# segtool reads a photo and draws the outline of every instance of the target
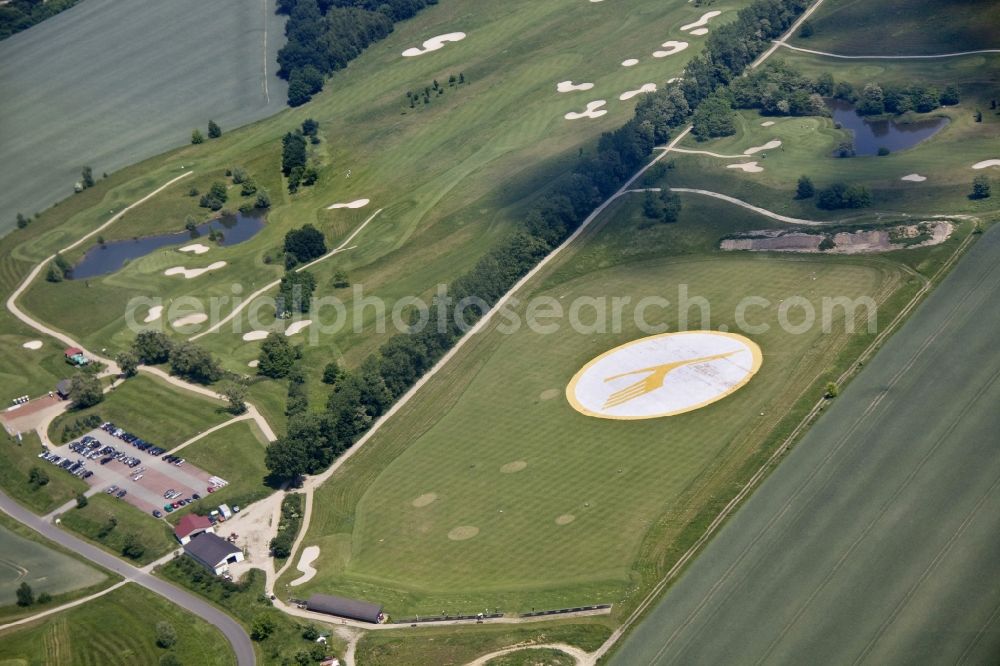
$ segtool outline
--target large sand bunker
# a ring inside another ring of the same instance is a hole
[[[318,558],[321,549],[317,546],[309,546],[304,548],[296,567],[303,575],[290,582],[290,586],[298,586],[310,580],[316,575],[317,571],[311,564]]]
[[[578,84],[575,84],[570,80],[557,83],[557,92],[562,93],[577,91],[583,91],[592,89],[594,87],[594,83],[586,82]]]
[[[32,340],[22,344],[22,347],[29,350],[38,350],[43,346],[43,342],[40,340]]]
[[[702,36],[708,33],[710,31],[706,28],[699,28],[691,30],[689,34],[698,36]]]
[[[336,203],[327,207],[328,210],[346,208],[351,209],[355,209],[363,207],[370,203],[370,199],[366,198],[362,198],[354,201],[343,203]]]
[[[411,503],[412,507],[421,508],[429,505],[437,500],[437,494],[432,492],[423,494],[413,500]]]
[[[689,46],[689,42],[679,41],[667,41],[662,44],[663,50],[658,50],[653,53],[654,58],[663,58],[680,52],[684,50]]]
[[[258,358],[253,360],[249,361],[247,365],[251,368],[256,368],[259,366],[259,362]]]
[[[268,331],[256,330],[257,331],[252,331],[245,334],[241,337],[245,341],[251,341],[262,340],[266,338],[269,333]]]
[[[621,65],[625,67],[631,67],[639,63],[639,60],[634,58],[630,58],[622,61]]]
[[[714,10],[705,13],[695,22],[681,26],[680,31],[687,31],[696,28],[700,28],[708,24],[709,20],[721,14],[721,11]]]
[[[198,255],[203,254],[209,251],[211,249],[209,247],[203,244],[199,243],[189,245],[179,248],[179,252],[189,252]]]
[[[597,118],[606,114],[608,110],[599,108],[606,104],[606,100],[596,100],[588,103],[586,109],[582,112],[569,112],[564,115],[564,118],[568,120],[574,120],[584,118]]]
[[[899,179],[903,181],[914,182],[923,182],[928,179],[924,176],[915,173],[903,176]]]
[[[923,221],[889,228],[861,230],[831,234],[776,230],[765,230],[748,232],[737,237],[723,240],[719,246],[724,250],[771,251],[809,253],[856,254],[891,251],[936,245],[946,241],[955,228],[950,221]],[[820,250],[820,245],[826,239],[833,247]]]
[[[150,323],[157,320],[162,316],[163,306],[158,305],[156,306],[152,306],[144,319],[144,323]]]
[[[470,539],[478,535],[479,531],[479,528],[474,526],[460,526],[452,529],[448,534],[448,539],[455,541],[460,541]]]
[[[720,400],[749,382],[761,365],[762,355],[759,347],[749,339],[737,334],[708,331],[688,331],[650,336],[633,341],[610,350],[590,361],[573,377],[566,390],[567,399],[574,408],[583,414],[602,418],[630,420],[663,417],[689,412]]]
[[[654,92],[658,89],[655,83],[646,83],[638,89],[624,92],[618,97],[622,101],[626,101],[636,96],[641,94]]]
[[[778,140],[772,140],[762,145],[749,148],[742,153],[745,155],[752,155],[758,152],[774,149],[779,147],[782,145],[782,141]]]
[[[222,261],[217,261],[204,268],[190,269],[182,267],[172,267],[165,270],[164,274],[168,276],[175,275],[183,275],[186,279],[190,279],[198,277],[208,272],[220,269],[226,266],[228,262]]]
[[[776,124],[775,121],[765,121],[759,124],[763,127],[768,127],[772,126]]]
[[[759,165],[757,161],[747,162],[748,163],[731,164],[726,166],[727,169],[737,169],[747,173],[756,173],[764,171],[763,167]]]
[[[204,313],[194,313],[173,321],[171,324],[174,328],[179,328],[202,323],[208,320],[208,315]]]
[[[294,335],[298,333],[305,328],[312,324],[312,320],[301,320],[303,321],[298,321],[291,324],[286,328],[285,335],[290,336]]]
[[[977,163],[972,165],[972,169],[978,170],[994,166],[1000,166],[1000,159],[989,159]]]
[[[422,48],[413,47],[407,49],[402,52],[402,56],[407,57],[413,57],[418,56],[441,49],[449,42],[455,42],[463,40],[467,35],[463,32],[454,32],[436,36],[422,43]]]

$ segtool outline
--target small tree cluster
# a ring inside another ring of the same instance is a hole
[[[307,224],[302,227],[287,232],[284,242],[284,249],[286,256],[291,258],[291,265],[302,263],[321,257],[328,251],[323,234],[311,224]],[[286,259],[286,265],[290,263]]]
[[[974,178],[972,190],[969,196],[970,199],[983,199],[991,197],[991,186],[988,179],[985,175],[981,175]]]
[[[816,205],[821,209],[832,210],[848,208],[861,208],[870,206],[872,202],[872,196],[868,189],[859,185],[848,185],[844,183],[835,183],[819,192]]]
[[[199,205],[204,208],[208,208],[214,211],[220,210],[226,202],[228,197],[225,183],[216,181],[212,183],[209,191],[201,197]]]

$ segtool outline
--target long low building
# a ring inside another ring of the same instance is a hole
[[[368,602],[355,600],[325,594],[313,594],[306,602],[306,610],[377,624],[383,620],[383,606]]]

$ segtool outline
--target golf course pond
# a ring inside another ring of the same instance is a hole
[[[263,228],[265,215],[264,211],[255,211],[248,213],[238,213],[217,218],[198,226],[196,232],[185,231],[104,243],[92,246],[77,265],[73,267],[70,279],[79,279],[97,277],[118,271],[130,261],[143,257],[160,248],[183,243],[189,243],[197,239],[206,239],[212,231],[220,232],[223,240],[215,242],[223,246],[235,245],[251,238]]]
[[[858,114],[851,103],[836,99],[829,99],[825,102],[832,112],[834,122],[852,132],[855,153],[860,156],[877,155],[880,148],[886,148],[892,152],[907,149],[934,135],[948,124],[949,120],[945,118],[928,119],[911,122],[900,122],[884,119],[872,120]]]

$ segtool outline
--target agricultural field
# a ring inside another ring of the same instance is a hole
[[[750,384],[725,400],[669,420],[667,431],[659,420],[616,422],[586,417],[573,410],[562,395],[568,381],[590,358],[642,334],[626,308],[620,331],[577,333],[563,320],[559,330],[543,336],[524,327],[509,335],[494,327],[466,348],[317,493],[313,519],[302,545],[319,545],[318,576],[301,587],[304,593],[331,589],[381,601],[396,615],[471,612],[487,607],[509,612],[614,602],[625,606],[654,579],[707,508],[717,504],[794,421],[800,404],[813,404],[832,375],[871,336],[861,321],[854,334],[847,334],[843,312],[834,313],[830,332],[787,333],[776,321],[782,300],[802,296],[819,310],[823,297],[872,297],[879,305],[878,319],[883,322],[920,283],[900,261],[924,261],[920,258],[730,255],[715,250],[719,238],[731,232],[770,226],[762,218],[729,205],[686,194],[681,220],[675,225],[642,225],[641,195],[612,207],[606,226],[588,236],[524,295],[571,304],[575,299],[661,296],[679,305],[656,315],[669,329],[739,330],[733,315],[741,298],[765,298],[773,305],[759,314],[771,330],[749,337],[763,349],[763,365]],[[679,323],[684,299],[698,296],[711,304],[706,321],[694,306],[688,323]],[[941,254],[954,250],[955,240],[932,249]]]
[[[285,107],[287,84],[276,76],[276,53],[284,42],[284,17],[274,14],[275,1],[244,3],[232,0],[207,5],[189,0],[167,3],[144,1],[122,4],[107,0],[89,0],[0,43],[0,76],[5,92],[0,104],[5,130],[0,140],[0,163],[19,166],[0,175],[0,234],[13,229],[17,211],[29,217],[71,195],[84,164],[92,167],[97,178],[189,142],[193,127],[204,128],[212,118],[226,130],[275,114]],[[122,35],[147,35],[143,40],[122,39]]]
[[[97,591],[111,582],[106,573],[80,560],[5,516],[0,516],[0,574],[0,617],[7,620],[48,608]],[[30,586],[35,596],[35,604],[26,608],[15,605],[15,592],[23,582]],[[42,604],[37,601],[41,594],[48,594],[52,600]]]
[[[103,232],[107,241],[183,229],[186,215],[206,216],[189,189],[204,191],[230,168],[243,167],[271,193],[272,208],[263,231],[240,245],[212,247],[207,255],[193,256],[170,248],[157,251],[108,276],[53,284],[39,278],[19,301],[24,309],[90,347],[112,353],[125,347],[135,334],[125,326],[126,305],[133,297],[157,298],[167,307],[183,298],[243,297],[282,276],[280,261],[269,263],[288,229],[312,222],[325,233],[328,247],[334,247],[380,210],[345,252],[312,268],[319,285],[317,296],[336,295],[352,307],[353,295],[330,287],[333,274],[341,269],[370,296],[384,298],[389,308],[403,295],[430,294],[438,283],[451,281],[514,229],[528,206],[587,151],[601,132],[619,127],[632,113],[636,99],[620,100],[622,93],[677,76],[703,42],[691,36],[688,48],[666,58],[650,57],[665,38],[681,38],[680,26],[699,17],[700,11],[680,3],[664,11],[662,3],[644,0],[623,16],[606,4],[540,3],[524,1],[467,14],[461,3],[442,3],[399,25],[393,34],[332,78],[327,90],[305,108],[294,109],[200,146],[189,146],[116,173],[6,239],[7,266],[4,281],[9,290],[28,267],[107,220],[111,214],[180,175],[191,173],[130,213]],[[318,375],[332,355],[355,365],[385,339],[366,318],[361,326],[323,335],[304,348],[304,364],[319,398]],[[279,172],[280,137],[311,116],[320,122],[320,143],[310,147],[310,161],[319,167],[319,182],[289,196]],[[240,316],[221,330],[197,340],[221,357],[227,370],[246,373],[260,345],[241,338],[253,328]],[[401,58],[405,47],[459,26],[471,36],[429,56]],[[22,326],[0,324],[0,330],[13,334],[0,343],[14,357],[26,356],[19,344],[31,339]],[[569,121],[564,117],[594,99],[608,99],[604,116]],[[445,92],[411,110],[405,92],[429,87],[437,79]],[[226,266],[194,279],[163,275],[172,267],[204,267],[222,260]],[[279,397],[267,381],[251,387],[251,397],[270,404],[268,415],[278,412]],[[558,93],[556,83],[570,79],[594,83],[593,90]],[[370,199],[365,208],[328,210],[330,204]],[[723,23],[742,2],[716,2]],[[48,344],[33,356],[43,363],[58,347]],[[464,84],[446,85],[452,74],[464,74]],[[76,261],[89,243],[66,255]],[[243,202],[234,189],[228,206]],[[142,324],[150,305],[135,312]],[[639,63],[626,68],[621,63],[633,56]],[[232,310],[232,302],[221,305],[220,316]]]
[[[157,664],[162,656],[172,654],[183,663],[204,664],[208,666],[230,666],[236,663],[233,653],[218,630],[158,596],[135,585],[127,585],[102,597],[37,622],[7,630],[0,635],[0,663],[33,666],[61,663],[93,665]],[[176,631],[176,642],[168,650],[157,646],[156,624],[167,621]]]

